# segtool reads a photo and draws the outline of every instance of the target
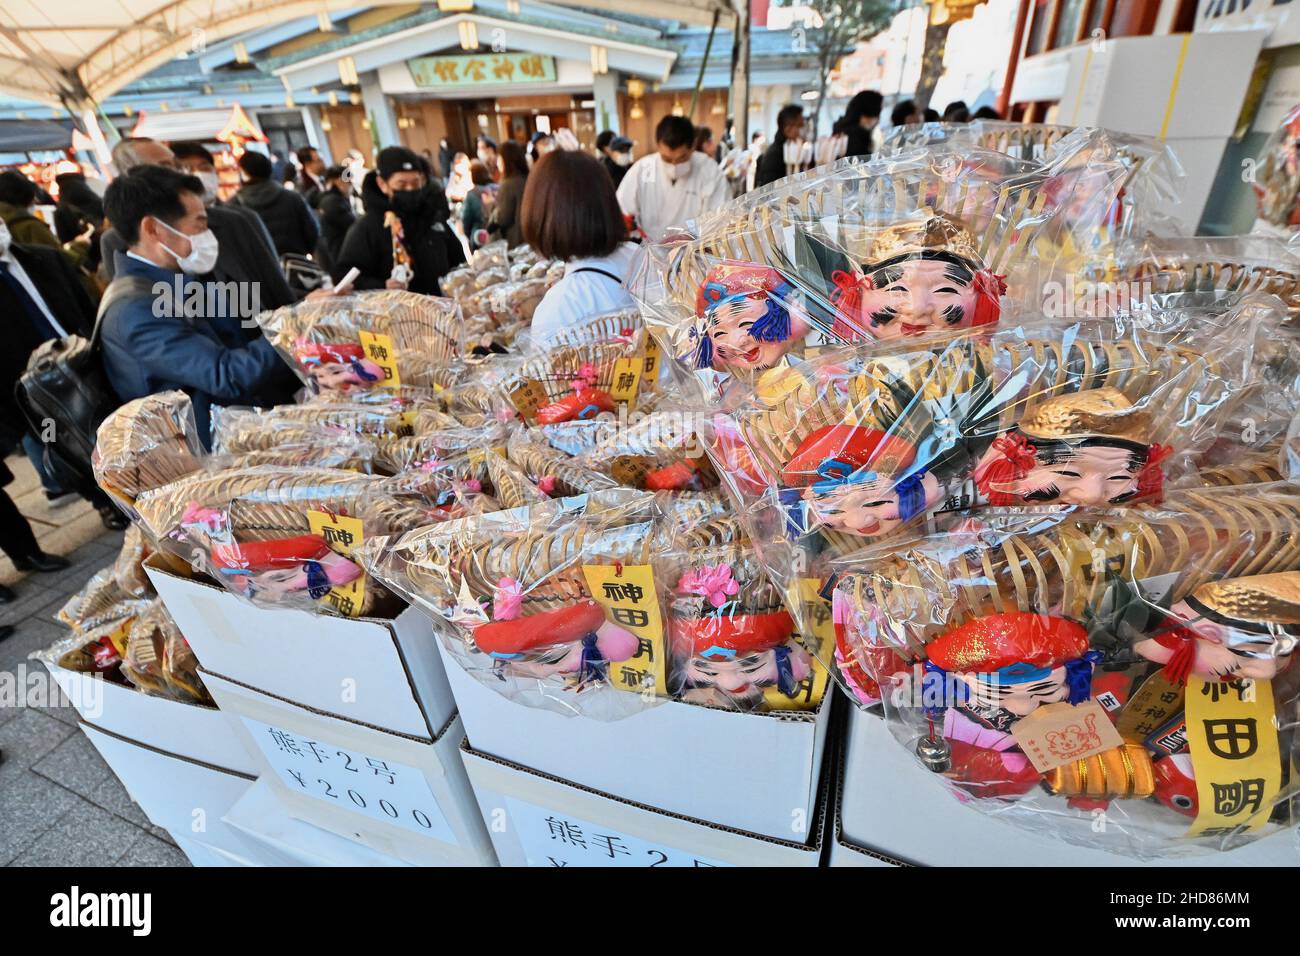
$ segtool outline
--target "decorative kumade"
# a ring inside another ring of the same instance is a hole
[[[1290,739],[1300,681],[1291,661],[1300,635],[1300,555],[1293,530],[1300,519],[1300,497],[1289,483],[1171,491],[1159,507],[1140,506],[1121,513],[994,513],[967,531],[916,539],[890,553],[864,554],[839,561],[834,589],[837,667],[851,693],[863,704],[882,702],[894,735],[964,799],[1005,819],[1046,827],[1074,842],[1146,855],[1176,853],[1196,843],[1228,848],[1293,823],[1287,806],[1297,786],[1290,767]],[[1092,823],[1104,811],[1111,825],[1099,831]]]
[[[304,382],[317,391],[345,391],[403,385],[429,387],[435,383],[437,370],[451,363],[461,352],[462,318],[460,309],[454,301],[397,290],[379,290],[310,300],[258,315],[258,321],[267,337]]]
[[[1033,300],[1059,254],[1074,254],[1076,243],[1062,241],[1073,229],[1089,233],[1112,200],[1125,171],[1119,161],[1085,163],[1080,154],[1096,146],[1083,138],[1045,165],[974,147],[940,146],[867,163],[848,159],[783,181],[742,198],[699,222],[697,238],[649,248],[631,284],[652,330],[680,370],[694,377],[710,396],[827,345],[907,339],[995,324],[1011,302]],[[1086,165],[1089,189],[1061,187],[1070,163]],[[1084,195],[1093,196],[1100,211],[1093,217]]]
[[[362,616],[383,609],[387,593],[369,581],[351,554],[369,537],[432,521],[427,512],[386,494],[381,479],[338,470],[263,466],[199,473],[142,496],[136,503],[142,525],[168,550],[234,592],[259,604],[302,607],[345,616]]]
[[[622,488],[460,519],[368,541],[359,558],[373,575],[423,609],[437,622],[444,647],[472,675],[489,688],[529,705],[607,719],[638,711],[666,693],[664,631],[654,572],[650,565],[658,509],[653,496]]]
[[[198,437],[189,396],[180,391],[170,391],[146,396],[124,404],[105,419],[98,430],[92,464],[97,484],[129,513],[140,494],[181,478],[201,467],[204,452]]]

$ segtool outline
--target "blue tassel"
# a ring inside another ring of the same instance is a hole
[[[749,333],[753,340],[767,342],[783,342],[790,338],[792,331],[792,325],[789,313],[785,303],[794,290],[789,284],[784,284],[769,294],[764,315],[751,326]]]
[[[598,646],[596,632],[590,632],[582,638],[582,650],[579,669],[579,683],[584,684],[593,681],[604,681],[607,673],[607,664]]]
[[[1094,665],[1102,660],[1103,655],[1097,651],[1088,651],[1081,658],[1069,661],[1066,665],[1066,677],[1069,690],[1069,703],[1077,705],[1089,699],[1091,695],[1091,683]]]
[[[311,598],[317,600],[322,598],[329,593],[332,587],[321,564],[316,561],[305,561],[304,566],[308,585],[307,589]]]
[[[794,696],[798,686],[795,680],[791,660],[791,652],[789,647],[783,645],[774,649],[775,662],[777,673],[777,686],[780,692],[788,697]]]
[[[926,660],[923,665],[925,673],[922,678],[922,702],[937,698],[941,703],[937,706],[925,706],[925,711],[929,717],[937,719],[942,717],[949,705],[944,696],[947,673],[944,669]],[[954,681],[955,697],[950,706],[959,706],[969,700],[969,689],[964,682]]]
[[[698,369],[704,369],[711,368],[713,357],[713,351],[711,339],[707,334],[701,335],[700,343],[696,351],[695,366]]]
[[[926,495],[923,483],[924,471],[920,471],[899,480],[894,488],[899,497],[899,512],[901,520],[907,521],[925,510],[926,504]]]

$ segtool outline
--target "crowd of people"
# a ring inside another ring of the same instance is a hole
[[[114,179],[101,194],[78,172],[58,175],[58,203],[19,171],[0,172],[0,309],[15,319],[4,367],[0,452],[25,451],[52,506],[86,497],[109,529],[122,529],[126,521],[94,483],[53,464],[35,424],[24,420],[13,394],[30,358],[44,343],[95,330],[104,372],[119,403],[174,388],[190,394],[201,439],[207,445],[210,408],[219,405],[266,406],[291,401],[298,380],[261,334],[253,315],[309,298],[356,290],[398,288],[437,296],[441,278],[487,242],[528,243],[544,257],[565,261],[564,276],[546,293],[533,318],[533,332],[540,340],[588,315],[633,306],[626,284],[637,241],[660,241],[747,189],[762,187],[809,163],[792,159],[788,144],[814,138],[802,107],[781,109],[771,142],[756,132],[745,149],[733,143],[730,123],[721,137],[679,115],[664,116],[655,127],[653,149],[635,159],[633,140],[608,130],[597,136],[594,154],[582,149],[569,129],[535,133],[527,143],[478,136],[473,159],[442,139],[437,156],[392,145],[377,152],[370,169],[356,150],[332,167],[312,146],[296,151],[296,163],[248,149],[238,159],[240,186],[228,199],[220,198],[216,158],[202,143],[124,139],[113,150]],[[0,547],[22,571],[56,571],[67,561],[41,551],[26,519],[3,490],[15,477],[0,458]],[[832,129],[840,156],[868,156],[877,148],[883,97],[873,90],[855,94]],[[201,297],[201,314],[157,308],[160,287],[183,293],[192,283],[234,283],[254,298]],[[894,126],[936,120],[964,122],[997,114],[955,101],[940,117],[908,100],[893,106]],[[305,260],[319,277],[318,287],[290,281],[293,260]],[[36,205],[54,205],[54,230],[35,211]],[[15,599],[12,590],[0,586],[0,604]]]

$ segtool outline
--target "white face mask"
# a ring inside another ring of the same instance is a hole
[[[4,221],[0,219],[0,255],[4,255],[8,253],[11,243],[11,235]]]
[[[630,152],[626,152],[622,153],[613,153],[612,157],[615,163],[620,166],[629,166],[633,160]]]
[[[668,163],[661,158],[661,162],[665,168],[671,181],[675,182],[687,177],[691,170],[691,162],[689,158],[682,162],[674,164]]]
[[[191,247],[189,255],[183,257],[164,243],[163,248],[176,257],[178,267],[190,275],[201,275],[211,272],[216,263],[218,255],[218,241],[210,229],[195,235],[187,235],[173,228],[161,220],[156,220],[169,231],[190,241]]]
[[[210,172],[198,172],[194,174],[201,182],[204,188],[204,199],[205,203],[210,203],[216,200],[218,196],[218,192],[219,180],[216,171]]]

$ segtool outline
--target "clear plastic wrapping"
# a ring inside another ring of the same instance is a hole
[[[142,524],[168,549],[236,594],[264,605],[298,607],[346,616],[377,615],[392,606],[384,589],[369,580],[351,554],[369,537],[423,524],[432,519],[426,510],[384,493],[382,479],[336,470],[261,466],[200,473],[143,496],[136,502]]]
[[[130,514],[135,501],[140,494],[183,477],[201,467],[204,456],[188,395],[180,391],[168,391],[147,396],[127,402],[108,416],[99,426],[92,458],[92,466],[97,484]]]
[[[1300,501],[1295,485],[1274,484],[1173,491],[1162,505],[1098,513],[989,513],[964,533],[932,536],[842,559],[834,587],[839,670],[862,703],[881,702],[894,736],[958,796],[980,810],[1090,846],[1149,856],[1235,846],[1292,824],[1289,803],[1296,790],[1297,671],[1290,663],[1300,630],[1300,553],[1294,541]]]
[[[1297,154],[1297,144],[1300,140],[1300,106],[1296,106],[1284,116],[1280,125],[1268,138],[1257,160],[1253,185],[1256,198],[1259,220],[1282,231],[1289,232],[1300,226],[1300,158]]]
[[[120,665],[121,674],[130,683],[143,692],[191,703],[213,704],[198,672],[198,662],[181,632],[161,601],[156,600],[131,623]]]
[[[447,522],[367,542],[359,555],[369,572],[435,618],[443,644],[468,672],[486,686],[524,704],[607,719],[622,716],[654,703],[663,688],[663,630],[658,597],[650,568],[652,535],[658,510],[652,495],[619,489]]]
[[[888,538],[957,528],[977,509],[993,506],[1099,507],[1159,500],[1166,482],[1191,478],[1244,390],[1259,329],[1253,316],[1132,315],[1124,320],[1005,325],[989,333],[959,333],[931,345],[847,351],[772,372],[728,415],[714,415],[707,446],[719,474],[730,485],[777,581],[787,586],[825,555],[844,555]]]
[[[452,361],[461,352],[462,315],[455,301],[398,290],[377,290],[350,295],[308,300],[257,316],[267,337],[307,386],[317,391],[347,391],[354,389],[403,385],[432,386],[437,369]]]
[[[967,144],[1007,154],[1021,160],[1050,163],[1063,154],[1071,157],[1061,176],[1068,179],[1074,171],[1087,177],[1086,166],[1116,161],[1126,170],[1116,189],[1113,207],[1105,214],[1098,238],[1102,243],[1145,232],[1151,212],[1180,198],[1185,173],[1172,150],[1160,139],[1109,130],[990,120],[975,120],[968,123],[911,125],[891,128],[882,145],[881,155],[889,156],[936,144]]]
[[[859,342],[886,342],[994,324],[1012,302],[1037,303],[1041,278],[1062,263],[1073,262],[1109,206],[1125,174],[1118,160],[1089,159],[1082,143],[1055,158],[1055,165],[1033,163],[979,148],[943,145],[866,163],[848,160],[782,180],[737,200],[698,223],[697,238],[648,247],[629,285],[669,359],[713,398],[733,381],[749,381],[766,370],[795,362],[822,347]]]
[[[1121,306],[1169,293],[1262,293],[1277,296],[1294,315],[1300,307],[1300,255],[1276,238],[1252,235],[1227,237],[1142,237],[1117,244],[1111,256],[1087,265],[1080,277],[1088,280],[1109,283],[1122,298]]]

